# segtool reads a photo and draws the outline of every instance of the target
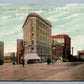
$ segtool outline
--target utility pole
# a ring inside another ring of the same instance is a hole
[[[73,51],[74,47],[72,47],[72,54],[73,56]]]

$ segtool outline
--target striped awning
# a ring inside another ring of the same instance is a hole
[[[39,59],[37,60],[41,59],[37,54],[33,53],[29,53],[25,55],[24,59],[27,60],[34,60]]]

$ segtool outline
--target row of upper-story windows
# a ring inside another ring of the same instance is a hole
[[[34,31],[34,25],[33,27],[34,21],[34,19],[31,19],[32,25],[32,31]]]
[[[32,32],[35,30],[34,26],[32,25]],[[34,19],[31,19],[32,24],[33,24],[34,24]],[[33,39],[35,35],[34,34],[33,32],[32,34],[32,39]],[[31,48],[32,52],[34,52],[34,48],[33,47]],[[32,45],[34,45],[34,40],[32,40]]]
[[[43,22],[44,21],[38,20],[37,21],[38,26],[42,26],[43,28],[46,27],[50,28],[50,26]]]
[[[49,49],[41,48],[37,48],[37,53],[47,53],[51,52],[51,49],[47,48]]]
[[[30,20],[32,21],[32,24],[34,24],[34,19]]]
[[[41,27],[40,29],[39,29],[41,33],[43,33],[44,36],[48,36],[51,37],[51,32],[46,32],[44,29],[43,32]],[[35,30],[34,25],[33,25],[32,26],[32,40],[35,36],[35,35],[33,31]],[[48,41],[50,42],[50,39],[49,38],[47,39],[40,36],[40,40],[41,40],[45,41],[43,40]],[[32,24],[34,24],[34,19],[31,19],[32,23]],[[32,44],[34,44],[34,40],[33,39]],[[44,31],[45,31],[45,32],[44,33]]]
[[[34,33],[32,33],[32,45],[34,45],[34,39],[33,41],[34,35]]]
[[[32,45],[34,45],[34,40],[32,40]]]
[[[38,30],[41,29],[44,31],[45,31],[49,32],[51,29],[47,27],[43,26],[45,27],[39,26],[37,24],[37,28]]]
[[[27,27],[25,31],[24,32],[24,38],[29,41],[28,42],[30,45],[30,25],[28,23],[27,26],[25,27]],[[32,40],[34,37],[34,33],[32,31],[31,35],[32,33],[31,37],[32,35]],[[34,31],[35,30],[33,25],[32,25],[31,30]],[[32,24],[35,24],[34,23],[34,19],[31,19]],[[34,40],[33,39],[32,44],[34,44]]]
[[[51,30],[47,31],[39,27],[37,27],[37,30],[38,34],[41,34],[45,36],[51,36],[51,31],[49,31]]]
[[[48,42],[37,41],[37,45],[40,46],[47,46],[48,47],[49,46],[50,48],[51,44],[52,43]]]
[[[47,36],[49,37],[39,34],[37,34],[37,40],[40,40],[46,42],[50,42],[51,41],[51,37]]]
[[[30,29],[30,25],[28,23],[26,27],[27,27],[27,31],[26,29],[27,33]],[[33,32],[34,30],[34,26],[32,24],[32,28],[31,28]],[[31,23],[34,24],[34,20],[32,19],[31,21],[33,22]]]

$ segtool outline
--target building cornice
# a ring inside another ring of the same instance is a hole
[[[46,19],[42,18],[41,16],[36,13],[29,13],[22,27],[23,28],[26,23],[26,22],[29,17],[35,17],[39,18],[51,27],[52,27],[51,22]]]

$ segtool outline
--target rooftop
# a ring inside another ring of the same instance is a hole
[[[52,39],[57,38],[65,38],[66,37],[71,38],[66,34],[57,34],[59,35],[54,35],[53,34]]]
[[[0,41],[0,43],[5,43],[1,41]]]
[[[38,17],[44,21],[49,25],[52,26],[51,22],[46,19],[42,18],[41,16],[36,13],[29,13],[23,25],[23,28],[29,16],[34,16]]]

